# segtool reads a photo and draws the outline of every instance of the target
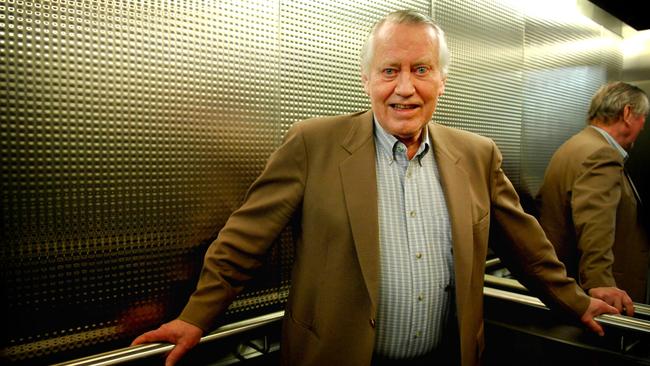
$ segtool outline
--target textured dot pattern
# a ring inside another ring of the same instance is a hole
[[[3,335],[0,353],[1,363],[48,364],[126,346],[136,334],[175,317],[194,288],[205,250],[232,211],[239,206],[250,183],[255,179],[291,124],[307,117],[348,113],[370,108],[360,78],[359,51],[372,22],[393,9],[412,8],[433,16],[447,32],[452,58],[446,93],[441,99],[436,121],[493,137],[504,153],[506,171],[517,185],[536,184],[552,150],[582,123],[588,97],[602,80],[618,78],[622,65],[619,38],[591,22],[534,20],[512,2],[485,1],[267,0],[161,1],[73,0],[0,0],[0,211]],[[288,230],[281,234],[257,277],[221,320],[227,322],[281,309],[287,298],[293,254],[292,235]]]

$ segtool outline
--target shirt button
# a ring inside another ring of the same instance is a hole
[[[422,293],[421,292],[418,296],[418,301],[423,301],[424,297]]]
[[[421,259],[422,257],[422,253],[418,252],[418,254],[417,252],[415,256],[417,259]]]
[[[414,217],[416,216],[416,212],[414,211],[410,211],[409,213],[410,217]]]
[[[406,174],[407,179],[408,178],[411,178],[412,174],[409,170]]]
[[[415,338],[419,338],[421,335],[421,331],[417,331],[415,334]]]

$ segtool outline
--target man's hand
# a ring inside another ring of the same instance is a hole
[[[135,339],[131,345],[136,345],[145,343],[164,342],[175,344],[175,346],[166,357],[165,366],[174,366],[181,358],[185,354],[199,342],[203,332],[200,328],[184,321],[177,319],[158,327],[158,329],[144,333]]]
[[[602,300],[608,304],[616,308],[619,312],[629,316],[634,316],[634,307],[632,299],[628,295],[624,290],[619,289],[615,287],[596,287],[598,288],[593,288],[588,291],[589,295],[592,297]]]
[[[604,330],[594,319],[596,316],[607,313],[608,314],[619,314],[618,310],[614,307],[609,305],[603,301],[595,298],[590,298],[590,305],[582,316],[581,321],[592,331],[596,333],[601,336],[605,335],[604,334]]]

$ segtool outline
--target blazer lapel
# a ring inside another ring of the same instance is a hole
[[[470,293],[469,288],[473,265],[473,241],[471,208],[470,181],[467,174],[460,165],[461,159],[448,148],[455,142],[441,136],[440,127],[432,122],[429,126],[436,160],[441,178],[441,183],[446,199],[452,231],[452,243],[454,258],[455,282],[458,313],[462,314],[461,309]]]
[[[341,162],[340,170],[346,205],[357,255],[373,307],[377,309],[379,282],[379,237],[375,156],[375,147],[373,135],[372,113],[370,111],[351,121],[353,125],[342,144],[343,148],[350,153],[349,157]],[[434,124],[429,124],[430,133],[445,195],[452,228],[452,243],[454,254],[457,306],[462,307],[470,292],[468,287],[471,282],[470,278],[472,274],[473,242],[471,210],[471,197],[469,189],[469,177],[460,165],[460,158],[449,150],[449,146],[453,145],[453,141],[447,141],[439,136],[438,127]]]
[[[374,310],[377,309],[379,282],[379,239],[376,174],[375,159],[375,147],[373,133],[372,112],[369,111],[350,121],[353,126],[342,144],[343,148],[350,153],[349,157],[341,162],[340,171],[346,205],[355,247],[365,283]]]

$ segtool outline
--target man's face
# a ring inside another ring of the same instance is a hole
[[[433,29],[425,24],[404,24],[386,23],[375,33],[374,50],[369,67],[362,76],[365,91],[369,95],[373,111],[378,121],[386,131],[405,143],[419,141],[423,127],[430,121],[436,107],[438,98],[444,91],[445,81],[441,75],[438,64],[438,42]]]

